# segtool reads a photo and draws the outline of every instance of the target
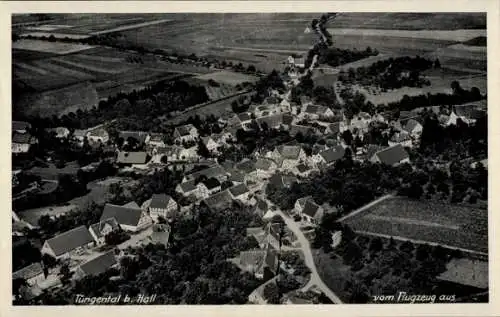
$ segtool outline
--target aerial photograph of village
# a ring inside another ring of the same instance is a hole
[[[313,13],[46,13],[11,15],[12,71],[11,179],[12,183],[12,305],[236,305],[489,303],[488,244],[488,138],[486,13],[385,13],[321,12]]]

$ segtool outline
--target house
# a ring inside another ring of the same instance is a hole
[[[149,140],[146,143],[147,146],[154,147],[154,148],[159,147],[165,147],[166,145],[164,141],[165,136],[161,133],[151,133],[150,136]]]
[[[307,165],[303,163],[302,163],[298,165],[293,169],[294,174],[298,175],[302,177],[308,177],[314,170],[314,169]]]
[[[274,277],[258,287],[248,296],[248,301],[253,304],[257,304],[262,305],[267,304],[268,300],[265,295],[264,289],[269,286],[278,288],[278,286],[276,282],[277,277]]]
[[[324,214],[324,211],[322,207],[318,205],[313,201],[311,197],[304,197],[297,200],[295,204],[294,209],[298,215],[302,218],[302,221],[305,221],[311,224],[319,224]]]
[[[105,206],[101,217],[101,221],[111,218],[115,218],[116,222],[119,224],[122,229],[127,231],[136,232],[146,228],[152,225],[152,220],[150,216],[138,206],[136,204],[133,206],[129,204],[122,206],[107,203]]]
[[[376,163],[380,163],[393,166],[400,164],[406,163],[410,162],[409,154],[405,151],[402,145],[398,144],[397,145],[389,147],[375,153],[370,160],[371,162]]]
[[[148,132],[142,131],[121,131],[119,134],[119,138],[123,139],[124,143],[124,145],[127,144],[129,139],[133,139],[139,144],[146,144],[149,140],[150,136]]]
[[[36,138],[30,135],[29,132],[23,133],[21,133],[14,131],[12,135],[12,139],[11,150],[13,154],[23,153],[27,153],[33,144],[35,144],[38,142]]]
[[[85,226],[80,226],[60,234],[52,238],[45,241],[42,247],[41,253],[50,255],[57,259],[69,259],[73,255],[78,254],[84,250],[84,249],[89,248],[94,245],[94,240],[92,236],[88,230]],[[109,216],[104,219],[110,218]]]
[[[257,176],[261,178],[265,178],[270,176],[272,172],[276,170],[278,166],[277,165],[273,160],[265,157],[258,157],[255,163],[256,173],[257,171]]]
[[[489,269],[488,261],[464,257],[465,258],[452,258],[446,265],[446,271],[437,276],[438,281],[439,280],[472,287],[482,290],[488,290],[489,284]]]
[[[330,123],[326,131],[327,134],[335,135],[335,136],[340,134],[349,129],[348,128],[345,124],[346,123],[342,121],[340,122]]]
[[[93,224],[89,227],[89,231],[97,245],[101,245],[105,243],[105,236],[111,232],[120,229],[120,227],[115,218],[108,218],[110,219],[105,219],[97,223]]]
[[[37,285],[45,280],[45,275],[42,266],[40,262],[36,262],[25,267],[17,271],[13,272],[12,277],[13,280],[18,279],[22,279],[26,281],[29,286],[33,286]]]
[[[170,196],[163,193],[161,194],[153,194],[148,207],[150,217],[155,221],[158,221],[158,218],[161,217],[165,219],[172,219],[176,214],[178,209],[178,205],[176,201]]]
[[[153,244],[162,244],[166,246],[168,245],[171,231],[171,229],[170,225],[166,224],[154,224],[152,228],[152,233],[150,237],[149,236],[150,240]]]
[[[309,134],[314,134],[316,133],[314,128],[312,126],[300,125],[296,124],[292,124],[290,127],[289,133],[290,135],[295,137],[296,135],[300,133],[303,136],[305,136]]]
[[[232,196],[229,190],[224,190],[209,197],[203,200],[203,202],[211,211],[216,212],[221,212],[231,208],[233,203]]]
[[[213,177],[207,179],[202,181],[203,184],[206,188],[208,190],[208,194],[206,195],[211,195],[221,190],[221,184],[217,178]]]
[[[199,136],[198,131],[195,126],[191,124],[187,124],[187,125],[180,126],[175,128],[174,131],[173,135],[176,141],[182,142],[186,141],[193,141]]]
[[[297,178],[293,176],[289,175],[285,175],[278,173],[276,173],[269,178],[269,182],[268,185],[277,188],[290,188],[293,183],[297,182]]]
[[[73,131],[73,139],[75,139],[80,146],[83,145],[85,139],[87,134],[87,130],[86,130],[77,129]]]
[[[176,186],[176,192],[181,194],[185,197],[192,196],[198,196],[198,188],[195,180],[190,180],[181,183]]]
[[[180,153],[179,151],[180,159],[183,160],[190,161],[194,161],[198,160],[200,156],[198,154],[198,147],[195,145],[189,148],[180,147]]]
[[[242,161],[237,164],[236,163],[235,169],[240,172],[244,175],[244,179],[246,182],[251,181],[258,181],[259,179],[259,174],[257,171],[256,164],[256,160],[244,159]]]
[[[250,192],[248,188],[245,184],[240,184],[232,187],[228,189],[231,194],[233,198],[233,199],[238,200],[246,204],[249,200],[249,196]]]
[[[286,305],[299,305],[314,304],[313,300],[312,299],[308,299],[296,296],[297,295],[290,295],[286,294],[283,303]]]
[[[331,241],[332,239],[331,246],[332,248],[336,248],[342,241],[342,231],[339,230],[334,232],[331,235]]]
[[[70,134],[70,130],[65,127],[56,127],[58,128],[49,129],[50,132],[54,133],[56,138],[62,139],[63,138],[67,138]]]
[[[261,249],[256,249],[245,251],[240,252],[238,265],[242,270],[253,274],[256,278],[261,279],[274,276],[276,274],[278,267],[278,256],[276,250],[270,246],[263,250]]]
[[[146,166],[147,161],[148,157],[146,152],[132,152],[120,151],[118,154],[116,162],[121,166],[127,166],[135,168],[145,168]]]
[[[115,250],[111,250],[98,256],[93,259],[82,264],[77,268],[75,272],[75,276],[77,279],[81,279],[87,276],[97,276],[105,272],[111,268],[116,267],[119,265],[115,254]]]
[[[23,134],[28,132],[31,128],[31,124],[27,122],[23,121],[14,121],[13,119],[12,124],[12,133],[16,132],[19,133]]]
[[[305,162],[307,158],[305,151],[299,146],[295,145],[280,145],[268,156],[273,159],[274,159],[278,162],[281,162],[281,164],[278,164],[279,168],[284,169],[291,169],[295,166],[302,162]]]
[[[404,147],[411,147],[413,146],[413,142],[410,135],[406,132],[398,132],[393,135],[388,141],[388,145],[390,146],[401,145]]]
[[[407,132],[412,136],[417,136],[421,135],[422,131],[423,131],[423,127],[419,122],[414,119],[409,119],[409,120],[405,122],[402,126],[402,129]]]
[[[352,130],[356,129],[363,132],[367,132],[371,121],[372,120],[370,115],[369,114],[364,112],[360,112],[359,114],[353,117],[350,121],[350,129]]]
[[[169,162],[181,160],[183,150],[184,149],[178,146],[167,146],[165,147],[154,147],[151,151],[152,159],[151,157],[151,162],[156,163],[162,163],[162,158],[165,157]]]
[[[276,129],[280,128],[280,127],[283,122],[283,115],[281,114],[272,114],[274,115],[269,115],[261,117],[256,119],[256,122],[262,130],[265,126],[269,129]]]
[[[90,143],[96,143],[94,144],[100,143],[104,144],[110,140],[109,135],[105,128],[102,125],[88,129],[87,135],[86,135]],[[124,139],[125,143],[128,139]]]
[[[469,104],[469,105],[458,106],[454,106],[451,113],[448,118],[446,125],[456,125],[459,118],[465,123],[469,125],[475,123],[479,119],[487,115],[486,111],[479,109],[474,105]]]
[[[335,116],[335,114],[330,108],[318,105],[308,105],[303,112],[303,116],[310,119],[315,120],[319,119],[320,118],[331,118]]]
[[[218,147],[220,146],[212,137],[208,136],[206,137],[201,137],[201,139],[204,145],[205,145],[209,152],[213,153],[217,152]]]
[[[261,199],[257,197],[256,202],[255,208],[254,212],[259,216],[262,217],[269,211],[269,207],[266,201]]]
[[[476,162],[471,163],[470,167],[474,169],[478,167],[480,163],[486,170],[488,167],[488,159],[483,159],[483,160]]]
[[[227,178],[227,173],[223,167],[217,164],[214,165],[209,167],[184,176],[183,182],[191,180],[195,180],[202,176],[209,178],[213,177],[217,178],[220,182],[224,182]]]
[[[321,152],[316,155],[313,156],[313,160],[316,164],[321,165],[330,165],[343,158],[345,154],[345,150],[343,146],[339,145],[333,147]]]

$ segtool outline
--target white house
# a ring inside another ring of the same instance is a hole
[[[103,144],[109,141],[109,135],[105,128],[101,125],[100,126],[94,127],[87,130],[87,135],[86,135],[90,143],[103,143]]]
[[[394,146],[399,144],[403,146],[404,147],[411,147],[413,146],[413,142],[411,137],[407,132],[403,131],[404,132],[399,132],[394,134],[388,141],[388,145],[390,146]]]
[[[445,125],[449,126],[450,125],[456,125],[458,119],[460,119],[465,123],[469,125],[475,123],[479,119],[486,116],[486,111],[479,109],[473,105],[464,105],[462,106],[454,106],[451,112]]]
[[[147,153],[142,151],[140,152],[130,152],[120,151],[115,162],[121,166],[128,166],[134,168],[143,169],[147,168],[148,158]]]
[[[350,121],[350,129],[352,130],[356,129],[362,132],[367,132],[369,127],[369,125],[372,120],[371,116],[367,113],[363,112],[358,113],[360,114],[354,116]]]
[[[409,133],[412,136],[417,137],[421,134],[423,130],[423,126],[417,121],[413,119],[411,119],[406,122],[406,123],[402,125],[402,129]]]
[[[150,136],[149,140],[146,143],[148,146],[156,148],[157,147],[166,147],[166,145],[164,141],[164,135],[161,133],[151,133]]]
[[[65,127],[56,127],[58,128],[49,129],[50,132],[55,133],[55,137],[60,139],[65,138],[67,138],[70,134],[70,130]]]
[[[150,215],[154,221],[158,221],[158,218],[161,217],[167,220],[174,218],[176,214],[178,209],[178,205],[176,201],[170,196],[165,194],[154,194],[151,199],[148,208]]]
[[[122,229],[127,231],[136,232],[146,228],[152,225],[152,220],[150,216],[138,206],[130,206],[129,204],[122,206],[107,203],[105,206],[101,217],[101,221],[111,218],[115,218],[117,223],[119,224]]]
[[[314,225],[319,224],[324,214],[324,209],[320,206],[315,203],[310,197],[304,197],[297,200],[295,204],[295,210],[298,215],[302,218],[302,220]]]
[[[97,223],[93,224],[89,227],[89,231],[97,245],[101,245],[105,243],[105,236],[108,234],[112,232],[120,229],[120,227],[115,218],[108,218],[110,219],[105,219]]]
[[[94,244],[94,240],[92,236],[86,227],[82,225],[80,226],[65,232],[45,241],[42,247],[41,253],[50,255],[57,259],[69,259],[73,255],[81,253],[84,250],[93,246]]]
[[[265,155],[275,160],[279,168],[285,170],[290,170],[294,167],[300,163],[307,161],[307,156],[304,150],[300,146],[290,145],[280,145],[273,151]]]
[[[205,137],[201,137],[201,139],[203,143],[211,153],[215,153],[220,145],[211,137],[209,136]]]
[[[186,141],[193,141],[199,136],[198,131],[192,124],[187,124],[187,125],[176,127],[173,134],[175,139],[176,140],[181,142]]]
[[[229,188],[229,192],[230,192],[233,198],[233,199],[238,200],[243,203],[248,204],[249,202],[249,198],[250,192],[248,188],[245,184],[240,184]]]
[[[27,153],[32,145],[37,143],[38,142],[36,138],[31,136],[28,132],[25,133],[13,132],[12,137],[12,142],[11,147],[12,153],[16,154],[19,153]]]

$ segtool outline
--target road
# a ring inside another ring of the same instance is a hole
[[[338,221],[340,222],[352,217],[362,212],[367,209],[372,207],[377,204],[387,199],[394,197],[394,195],[392,194],[387,194],[365,205],[342,217],[337,220]]]
[[[311,249],[310,243],[304,235],[295,221],[283,213],[280,209],[276,207],[275,213],[281,216],[287,226],[295,235],[300,243],[300,249],[304,255],[304,259],[306,266],[310,269],[311,273],[310,281],[306,285],[302,290],[307,290],[316,285],[333,303],[337,304],[341,304],[343,303],[339,297],[329,289],[326,285],[322,280],[317,271]],[[266,200],[270,206],[275,205],[268,200]]]

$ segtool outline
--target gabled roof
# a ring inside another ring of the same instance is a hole
[[[405,133],[397,133],[393,135],[390,140],[391,142],[400,143],[398,142],[403,142],[411,140],[411,138],[409,134]]]
[[[306,113],[313,114],[317,114],[318,112],[318,106],[314,105],[308,105],[305,110]]]
[[[108,136],[108,132],[102,127],[100,127],[98,128],[89,130],[88,133],[89,136],[105,137]],[[124,138],[125,142],[127,139]],[[144,142],[140,140],[138,140],[141,142]],[[144,139],[146,138],[145,136]],[[146,135],[147,137],[147,134]]]
[[[304,207],[302,211],[305,214],[310,216],[311,217],[315,217],[315,216],[318,211],[320,207],[320,206],[315,203],[310,199],[309,198],[306,202]]]
[[[171,227],[167,224],[154,224],[152,228],[152,233],[150,237],[152,242],[155,243],[168,243],[169,237],[170,237]]]
[[[463,106],[455,106],[454,109],[455,114],[460,117],[464,117],[468,119],[472,119],[476,120],[486,116],[486,111],[477,109],[477,107],[473,105],[467,105]]]
[[[129,207],[110,204],[109,203],[105,205],[101,218],[103,220],[111,218],[115,218],[119,225],[137,226],[142,215],[142,209],[138,208]]]
[[[153,194],[151,199],[150,208],[156,208],[163,209],[167,207],[171,200],[173,200],[172,197],[163,193],[161,194]]]
[[[130,201],[130,202],[124,205],[123,206],[123,207],[134,208],[140,208],[140,206],[134,201]]]
[[[281,156],[286,159],[290,159],[295,160],[299,158],[300,153],[302,149],[300,146],[281,145],[277,147],[277,149]]]
[[[205,199],[204,202],[210,210],[215,211],[223,211],[231,207],[232,205],[232,197],[229,191],[228,190],[224,190]]]
[[[402,128],[406,131],[411,133],[414,129],[422,125],[419,122],[413,119],[410,119],[404,124]]]
[[[327,163],[331,163],[336,161],[340,159],[344,156],[345,152],[345,149],[341,146],[340,145],[331,148],[325,151],[319,153],[319,154],[326,162]]]
[[[196,129],[193,124],[188,124],[186,125],[180,126],[175,128],[174,132],[177,131],[177,133],[181,136],[185,136],[190,135],[190,132],[193,128]]]
[[[101,274],[105,272],[110,268],[118,263],[115,255],[115,251],[111,250],[87,262],[80,265],[80,270],[87,275],[97,275]]]
[[[36,276],[43,274],[43,268],[40,262],[36,262],[36,263],[31,264],[13,273],[12,278],[13,279],[19,278],[27,280]]]
[[[90,233],[86,227],[82,225],[58,235],[46,241],[46,242],[50,247],[53,251],[56,256],[62,255],[75,249],[93,242],[94,241]],[[106,217],[103,219],[107,219],[111,217]]]
[[[122,151],[118,153],[117,162],[117,163],[128,164],[145,164],[147,159],[147,153],[145,152],[126,152]]]
[[[261,127],[265,122],[269,129],[270,128],[275,128],[279,126],[283,121],[283,116],[280,112],[279,114],[270,115],[261,117],[256,119],[256,120],[260,127]]]
[[[149,142],[163,142],[164,138],[164,134],[160,133],[151,133],[150,136],[150,138]]]
[[[299,133],[301,133],[305,136],[306,135],[310,132],[314,133],[314,128],[310,126],[300,125],[292,124],[290,128],[290,135],[294,136]]]
[[[288,125],[292,124],[294,118],[291,114],[285,113],[282,118],[282,122],[284,125]]]
[[[238,119],[242,122],[248,121],[251,120],[251,115],[249,113],[245,112],[243,113],[241,113],[237,114]]]
[[[249,190],[245,184],[241,184],[234,186],[230,188],[229,189],[229,190],[233,196],[233,197],[237,197],[246,193],[250,191]]]
[[[329,124],[329,129],[333,134],[340,133],[340,129],[341,123],[339,122],[335,122],[337,123],[333,123]]]
[[[12,131],[23,131],[28,129],[31,128],[31,124],[27,122],[23,121],[12,121]]]
[[[247,174],[251,173],[256,171],[256,162],[252,160],[246,159],[247,160],[243,160],[235,166],[236,169],[241,171]]]
[[[193,180],[189,180],[191,181],[184,182],[179,184],[179,185],[183,192],[187,193],[192,191],[196,189],[197,188],[195,182],[197,181]]]
[[[380,151],[375,154],[379,159],[382,163],[389,165],[394,165],[409,157],[408,153],[406,152],[401,144],[397,144],[397,145],[390,147],[387,148]]]
[[[89,230],[91,229],[98,238],[102,237],[102,231],[106,225],[107,225],[111,226],[112,230],[116,230],[120,228],[115,218],[108,218],[110,219],[105,219],[100,221],[100,222],[93,224],[90,226]]]
[[[217,164],[218,165],[215,165],[199,171],[197,171],[186,176],[187,179],[191,179],[194,180],[198,178],[203,175],[204,176],[208,178],[221,176],[226,174],[226,173],[225,169],[221,166]]]
[[[308,171],[312,169],[308,166],[304,164],[300,164],[297,166],[296,167],[299,172],[299,173],[303,173]]]
[[[207,179],[202,183],[210,190],[218,187],[222,185],[220,183],[217,179],[217,178],[212,177]]]
[[[139,143],[144,143],[148,135],[148,132],[142,131],[122,131],[119,133],[119,137],[126,141],[129,139],[127,138],[132,138],[136,139]]]
[[[87,132],[87,130],[77,129],[76,128],[73,132],[73,136],[76,137],[82,137],[82,138],[86,136]]]
[[[255,164],[255,168],[257,169],[264,170],[268,170],[272,167],[273,161],[269,159],[261,157],[259,157],[256,162]]]

